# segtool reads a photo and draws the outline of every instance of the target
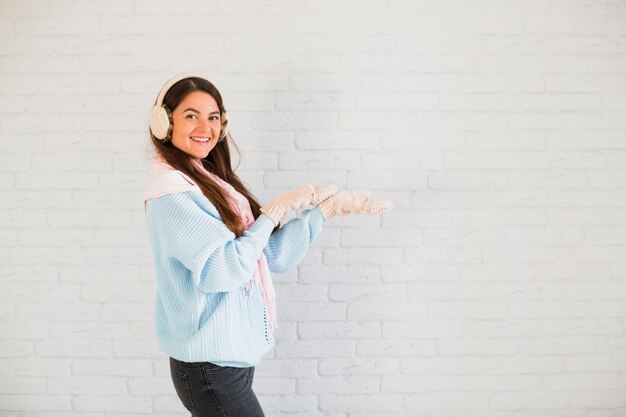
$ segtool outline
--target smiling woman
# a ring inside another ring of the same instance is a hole
[[[199,162],[202,159],[206,157],[215,146],[220,137],[221,124],[219,107],[216,101],[211,95],[201,91],[197,91],[188,94],[172,113],[173,125],[171,137],[172,144]]]
[[[160,92],[150,117],[150,137],[156,149],[144,198],[148,231],[154,258],[157,282],[155,329],[160,346],[169,355],[172,380],[180,400],[194,417],[235,416],[263,417],[263,411],[252,389],[254,366],[274,344],[273,331],[277,325],[271,272],[286,273],[300,263],[321,231],[324,221],[335,215],[378,212],[376,203],[357,193],[340,194],[332,183],[315,187],[308,184],[296,190],[278,195],[262,207],[232,169],[229,150],[230,135],[222,98],[215,85],[200,77],[188,76],[172,79]],[[281,226],[281,220],[290,210],[313,206]]]

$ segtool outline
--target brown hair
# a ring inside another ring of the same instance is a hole
[[[153,144],[160,155],[174,168],[188,175],[199,187],[203,194],[216,208],[226,226],[238,236],[243,234],[245,227],[240,217],[231,207],[226,193],[220,185],[216,183],[198,169],[187,154],[173,145],[171,139],[172,113],[188,94],[198,91],[207,93],[215,99],[222,114],[226,112],[221,95],[215,86],[205,79],[198,77],[189,77],[179,81],[172,85],[163,98],[163,104],[170,118],[170,129],[166,141],[161,141],[149,132]],[[253,216],[256,220],[260,214],[260,205],[256,199],[243,184],[232,168],[228,141],[232,141],[233,145],[237,148],[229,133],[224,138],[220,139],[216,145],[201,162],[206,170],[218,176],[229,184],[245,197],[249,201]],[[221,138],[223,132],[219,132]],[[274,230],[278,229],[278,225]]]

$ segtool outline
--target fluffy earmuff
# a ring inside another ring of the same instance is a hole
[[[168,134],[171,126],[170,117],[166,108],[164,107],[163,102],[164,97],[169,89],[177,82],[189,77],[205,78],[195,74],[185,74],[174,77],[168,81],[161,90],[158,96],[155,104],[151,110],[150,114],[149,123],[150,130],[154,137],[161,141],[166,141],[170,138]],[[228,133],[228,122],[226,112],[222,111],[220,117],[221,121],[221,125],[219,141],[225,140]]]

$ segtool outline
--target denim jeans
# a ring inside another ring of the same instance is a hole
[[[256,396],[252,390],[252,385],[254,373],[254,367],[246,368],[224,367],[207,362],[189,363],[170,358],[170,370],[176,392],[182,403],[191,413],[193,417],[264,417],[263,411]]]

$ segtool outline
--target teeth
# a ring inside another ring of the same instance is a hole
[[[191,137],[192,140],[200,142],[207,142],[211,139],[207,137]]]

